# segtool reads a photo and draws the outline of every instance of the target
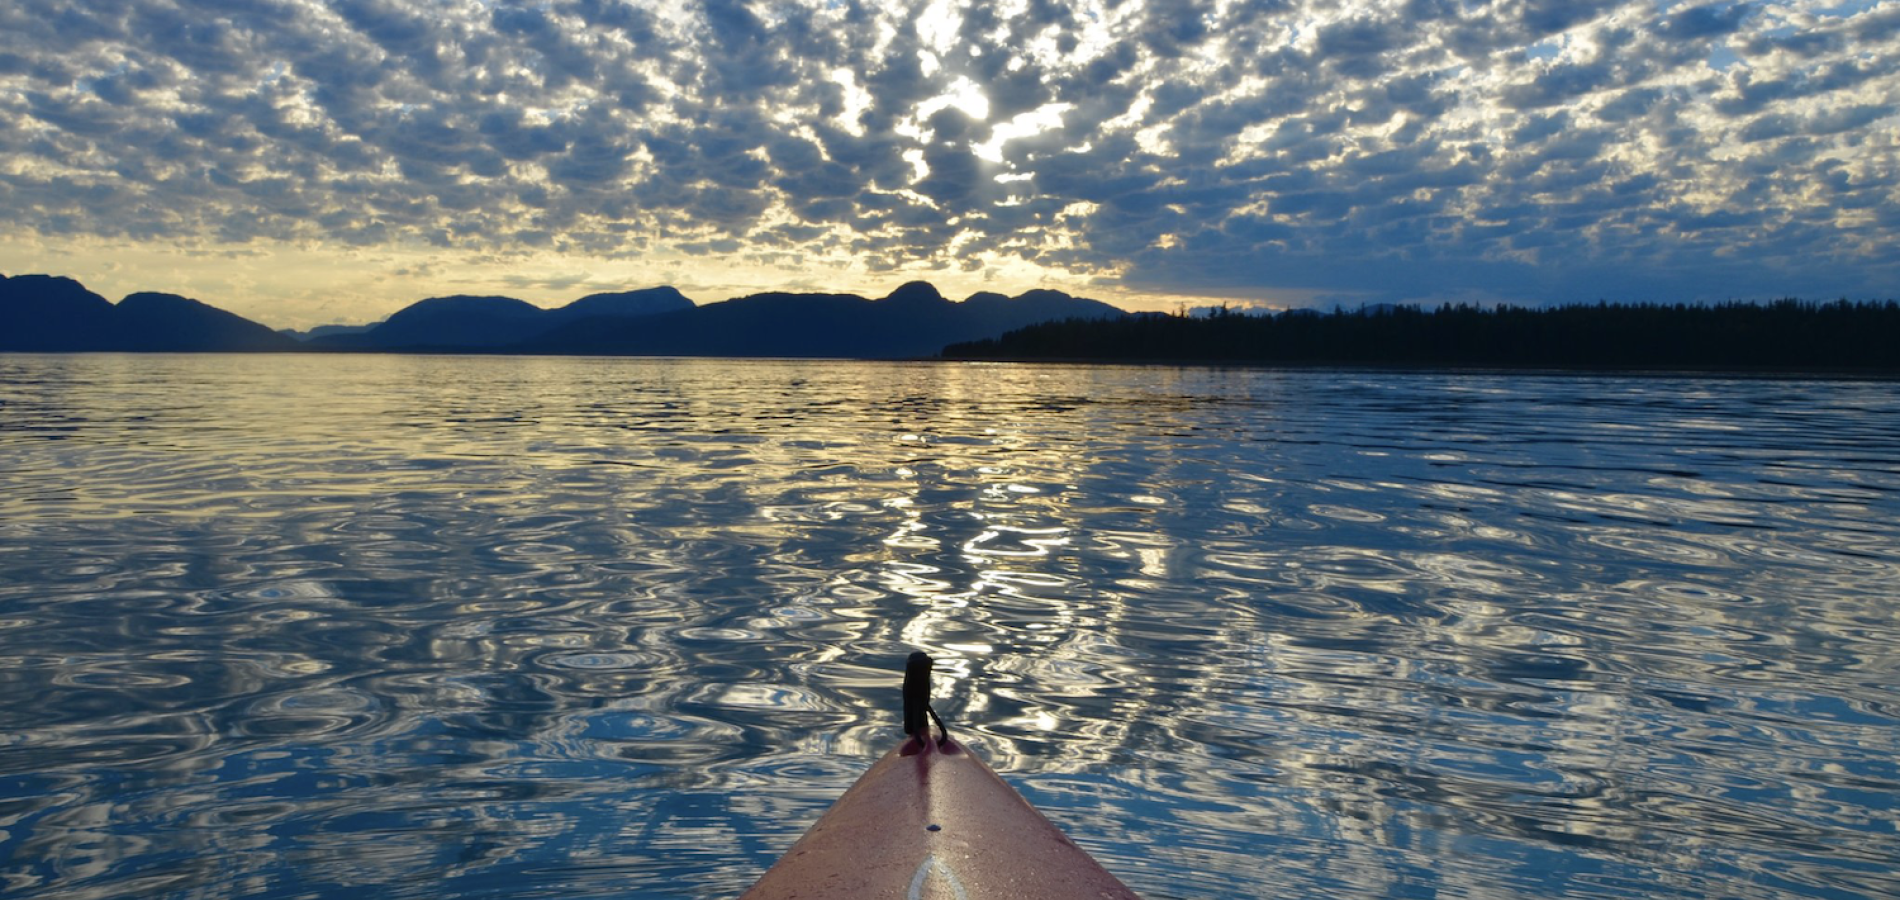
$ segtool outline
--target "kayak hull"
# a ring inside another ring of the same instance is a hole
[[[1137,896],[1084,852],[974,754],[952,740],[911,739],[879,759],[740,900],[789,900],[793,898],[912,898],[916,900],[1002,900],[1006,898],[1043,898],[1047,900],[1138,900]]]

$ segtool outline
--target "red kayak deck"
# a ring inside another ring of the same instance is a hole
[[[788,900],[794,898],[907,898],[914,900],[978,900],[1139,898],[1091,858],[970,751],[950,739],[931,739],[928,728],[878,760],[740,900]]]

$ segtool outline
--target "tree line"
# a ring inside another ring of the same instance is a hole
[[[1767,303],[1683,304],[1584,304],[1542,308],[1448,304],[1432,308],[1390,306],[1326,313],[1298,309],[1272,315],[1250,315],[1222,309],[1207,317],[1144,313],[1109,319],[1070,319],[1028,326],[994,338],[950,345],[941,353],[945,358],[1213,362],[1300,365],[1362,365],[1580,368],[1900,370],[1900,302],[1814,302],[1788,299]]]

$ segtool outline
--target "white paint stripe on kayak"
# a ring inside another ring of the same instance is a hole
[[[907,900],[922,900],[924,889],[932,873],[941,876],[952,892],[956,900],[968,900],[967,891],[957,878],[952,870],[931,854],[924,859],[913,875],[907,893]]]

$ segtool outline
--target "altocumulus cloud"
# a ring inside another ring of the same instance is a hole
[[[1017,266],[1167,295],[1300,289],[1310,298],[1676,299],[1769,293],[1890,296],[1900,268],[1891,238],[1900,221],[1900,3],[1505,2],[1009,2],[624,3],[619,0],[11,0],[0,7],[0,204],[14,233],[213,246],[279,241],[311,246],[427,245],[492,257],[534,249],[616,260],[657,253],[747,256],[789,267],[850,261],[870,271]]]

